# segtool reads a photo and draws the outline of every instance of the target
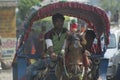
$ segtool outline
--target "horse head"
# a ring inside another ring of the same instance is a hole
[[[67,76],[62,78],[64,79],[61,80],[71,80],[73,78],[75,80],[81,80],[80,77],[82,75],[83,75],[84,68],[83,63],[83,58],[82,54],[83,54],[85,49],[84,47],[86,44],[87,43],[84,37],[84,35],[80,35],[79,33],[71,33],[67,35],[66,41],[65,54],[64,53],[65,57],[63,57],[63,62],[61,66],[59,65],[61,67],[59,71],[63,71],[63,72],[60,72],[62,73],[64,72],[66,74],[66,75],[61,74],[64,76]]]
[[[86,43],[85,36],[80,34],[81,33],[70,33],[72,34],[68,34],[67,37],[67,43],[66,48],[71,49],[79,49],[77,48],[81,49],[85,46],[87,42]],[[69,47],[68,48],[68,46],[69,46]]]

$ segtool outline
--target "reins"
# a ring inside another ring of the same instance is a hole
[[[63,63],[63,65],[64,71],[67,77],[69,78],[81,76],[83,79],[84,71],[85,73],[84,68],[83,66],[82,71],[76,74],[69,73],[66,67],[66,64],[65,53],[62,53]],[[70,41],[67,45],[67,50],[66,48],[67,51],[65,52],[69,54],[70,51],[69,46],[72,44],[70,42],[72,41]],[[82,48],[84,46],[81,45],[80,41],[81,40],[77,38],[76,40],[79,48],[80,46]],[[77,66],[80,64],[76,64],[74,66],[78,65]],[[75,63],[70,63],[72,65]],[[83,48],[83,49],[84,49],[85,48]],[[83,51],[82,52],[83,54]],[[83,64],[82,63],[82,65],[83,65]],[[76,70],[76,72],[77,72],[77,71]]]

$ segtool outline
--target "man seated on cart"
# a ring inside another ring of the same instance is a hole
[[[46,43],[48,51],[48,52],[53,60],[54,59],[56,58],[54,57],[58,56],[55,54],[59,54],[61,50],[61,46],[62,47],[66,37],[66,34],[68,30],[65,28],[63,28],[65,18],[64,17],[62,14],[56,13],[56,14],[52,16],[52,19],[54,26],[53,30],[52,28],[47,34],[46,32],[45,39]]]
[[[63,28],[64,22],[65,19],[63,15],[59,13],[57,13],[53,15],[52,18],[53,23],[54,27],[54,28],[49,31],[45,34],[45,40],[47,48],[47,50],[52,60],[55,60],[57,58],[57,54],[61,52],[61,47],[62,47],[65,40],[66,34],[67,31],[69,31],[65,28]],[[34,74],[34,72],[38,70],[45,69],[47,65],[46,64],[45,60],[43,59],[39,59],[38,61],[33,64],[29,66],[28,67],[26,73],[26,80],[33,80]]]

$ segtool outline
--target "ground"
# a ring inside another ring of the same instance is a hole
[[[0,70],[0,80],[13,80],[12,69],[8,69],[6,70]]]

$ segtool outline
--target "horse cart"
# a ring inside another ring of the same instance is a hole
[[[106,80],[106,76],[108,61],[107,59],[103,58],[104,53],[106,48],[105,48],[109,43],[109,36],[110,24],[107,16],[104,10],[100,8],[91,5],[75,2],[57,2],[55,3],[49,4],[45,6],[41,7],[37,10],[36,10],[30,14],[28,18],[24,24],[24,32],[22,33],[20,38],[18,42],[16,43],[19,43],[19,46],[17,46],[16,53],[15,57],[13,61],[13,80],[25,80],[25,77],[26,69],[29,65],[28,63],[28,59],[37,59],[41,56],[38,54],[31,54],[33,53],[26,54],[23,50],[27,41],[29,35],[32,30],[32,26],[34,22],[50,16],[51,16],[56,13],[60,13],[66,16],[73,17],[77,17],[75,18],[81,19],[87,23],[88,24],[88,28],[92,29],[95,32],[96,36],[97,43],[95,48],[97,48],[96,51],[97,49],[96,53],[91,53],[91,58],[90,56],[92,63],[92,70],[90,71],[93,71],[91,75],[92,75],[93,78],[87,80],[97,80],[99,78],[103,79],[101,80]],[[38,80],[57,80],[56,76],[55,75],[54,70],[50,70],[48,75],[46,76],[49,78],[43,79],[35,79]],[[50,63],[50,59],[47,59],[48,63]],[[104,41],[104,44],[101,42]]]

